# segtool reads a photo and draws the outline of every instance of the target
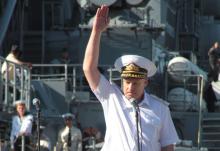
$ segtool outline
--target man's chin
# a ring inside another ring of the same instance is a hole
[[[129,101],[131,98],[135,98],[132,96],[125,96]]]

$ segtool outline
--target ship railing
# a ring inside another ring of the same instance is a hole
[[[179,101],[181,100],[170,100],[169,96],[168,95],[170,90],[174,89],[175,88],[182,88],[183,92],[182,96],[181,98],[184,106],[187,107],[187,106],[188,105],[183,103],[189,103],[187,99],[189,99],[187,95],[188,92],[191,92],[189,93],[195,97],[191,97],[191,99],[197,99],[195,100],[191,100],[192,102],[193,103],[197,103],[193,105],[198,105],[197,106],[197,108],[184,108],[180,111],[199,111],[199,102],[200,100],[205,101],[201,98],[200,93],[204,91],[201,91],[201,87],[203,88],[205,85],[206,77],[204,77],[204,75],[195,74],[191,74],[188,72],[184,72],[185,70],[178,69],[180,70],[173,71],[166,71],[165,78],[165,100],[169,101],[171,103],[179,103],[175,101]],[[203,108],[205,111],[204,107]],[[169,72],[169,74],[167,73]],[[202,77],[202,81],[201,79]],[[202,87],[201,85],[202,83]]]
[[[201,128],[203,117],[203,112],[207,110],[204,109],[203,98],[203,91],[205,83],[205,79],[203,75],[189,74],[185,74],[180,76],[183,78],[182,82],[178,83],[175,83],[175,85],[172,81],[172,84],[169,83],[167,72],[166,71],[165,84],[165,94],[166,100],[168,100],[169,102],[168,95],[168,89],[170,86],[172,87],[179,86],[177,87],[182,86],[184,90],[183,96],[184,95],[183,101],[186,102],[186,98],[187,93],[184,93],[188,90],[189,90],[193,91],[192,87],[195,87],[197,92],[196,94],[198,99],[193,101],[198,101],[195,103],[198,104],[198,107],[196,111],[198,112],[198,125],[197,140],[197,144],[199,149],[201,146],[202,126]],[[169,75],[170,74],[177,76],[179,74],[174,72],[172,74],[170,71]],[[171,104],[176,102],[174,101],[173,101],[169,103],[171,103]],[[189,111],[184,109],[184,111],[188,112]],[[184,103],[183,106],[185,107]],[[193,111],[195,111],[194,109]]]
[[[82,64],[33,64],[32,69],[32,78],[33,80],[50,81],[61,81],[65,82],[65,85],[66,99],[72,99],[74,98],[69,98],[67,97],[72,97],[78,94],[81,95],[86,93],[89,98],[87,98],[88,102],[90,100],[94,100],[95,98],[89,87],[89,86],[83,72],[82,68]],[[103,73],[108,79],[111,75],[107,72],[104,71],[106,71],[112,66],[108,65],[102,65],[100,66],[99,67],[101,73]]]
[[[13,109],[13,105],[16,100],[22,100],[26,102],[27,108],[29,111],[30,107],[30,87],[31,75],[30,68],[29,68],[26,66],[17,64],[6,60],[2,57],[0,57],[0,70],[1,68],[0,77],[0,103],[2,108],[1,109],[2,111],[11,112]],[[6,66],[6,69],[4,73],[3,74],[2,69],[3,65]]]

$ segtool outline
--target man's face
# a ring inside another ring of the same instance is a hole
[[[129,78],[128,78],[124,78],[126,79],[123,79],[123,91],[126,98],[129,99],[133,98],[137,100],[142,100],[143,98],[144,93],[144,89],[147,85],[148,84],[148,80],[146,79]]]
[[[16,107],[17,113],[18,111],[19,116],[24,116],[25,112],[25,105],[23,104],[18,104]]]
[[[72,118],[67,118],[65,121],[65,122],[68,127],[71,127],[72,126],[72,122],[73,122]]]
[[[69,59],[69,53],[67,52],[63,52],[62,57],[62,58],[66,60]]]
[[[217,42],[214,43],[214,48],[218,48],[219,47],[219,43]]]

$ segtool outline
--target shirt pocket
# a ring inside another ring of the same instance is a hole
[[[71,140],[73,141],[77,141],[79,137],[77,133],[73,133],[72,131]]]
[[[145,115],[142,121],[141,120],[142,130],[142,137],[144,137],[144,140],[151,141],[156,141],[158,140],[160,125],[161,125],[161,121],[160,118],[156,117],[158,116],[147,114],[145,114]]]

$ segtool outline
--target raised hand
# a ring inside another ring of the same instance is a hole
[[[108,26],[110,20],[108,15],[109,11],[109,8],[107,6],[103,5],[101,7],[97,9],[96,15],[93,23],[93,30],[95,30],[97,32],[103,32]]]

